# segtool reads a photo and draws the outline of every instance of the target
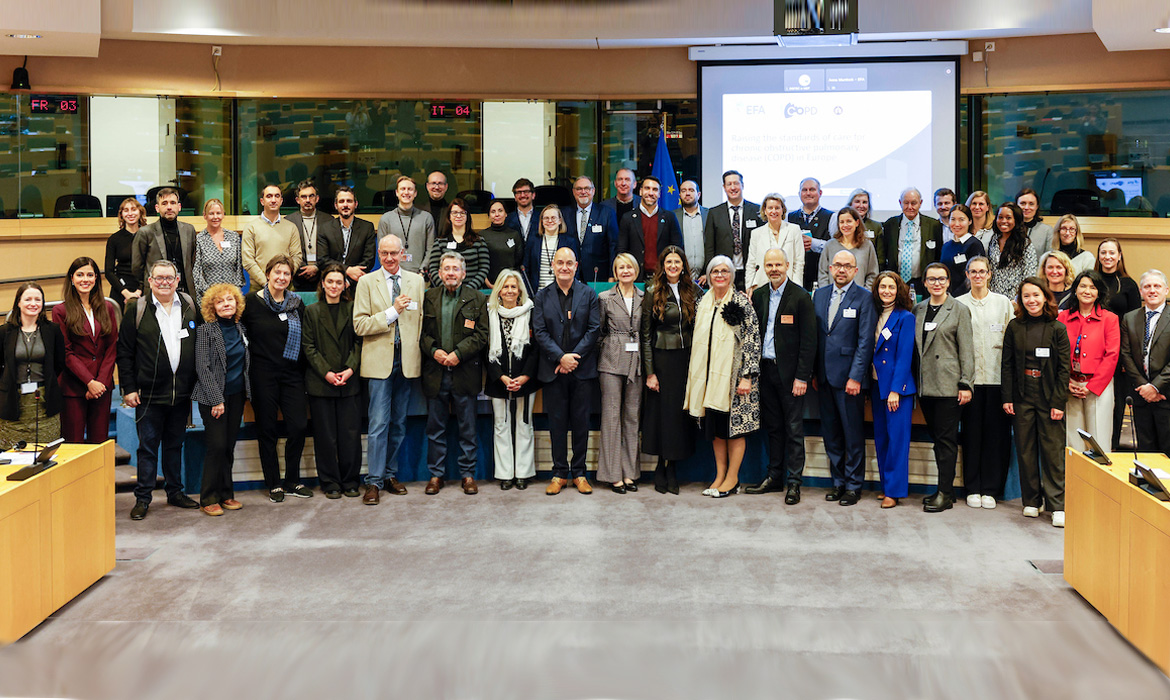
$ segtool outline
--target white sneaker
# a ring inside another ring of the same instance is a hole
[[[1054,527],[1063,528],[1065,525],[1065,511],[1054,511],[1052,515],[1052,524]]]
[[[993,509],[996,507],[997,503],[993,496],[986,495],[982,495],[981,498],[981,507],[984,509]]]
[[[969,507],[974,508],[981,508],[981,496],[978,494],[969,494],[966,498],[966,503]]]
[[[1035,518],[1039,516],[1039,508],[1035,507],[1028,506],[1023,508],[1023,517]]]

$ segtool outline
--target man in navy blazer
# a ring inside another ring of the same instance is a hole
[[[602,205],[614,211],[616,219],[620,222],[624,215],[638,206],[639,198],[633,191],[636,180],[635,172],[628,168],[621,168],[615,173],[614,186],[615,196],[601,201]]]
[[[683,248],[682,236],[675,214],[660,209],[658,205],[661,183],[655,176],[648,176],[642,180],[639,205],[624,216],[619,224],[618,253],[630,253],[640,264],[639,282],[649,278],[656,269],[663,250],[671,244]]]
[[[543,400],[548,419],[554,475],[546,491],[549,496],[558,494],[571,479],[580,493],[589,494],[592,490],[585,476],[590,414],[597,377],[597,348],[600,332],[600,309],[598,297],[591,287],[576,280],[577,259],[573,249],[561,248],[556,252],[554,262],[556,281],[535,294],[533,316],[533,331],[539,354],[538,378],[543,384]],[[569,465],[567,437],[572,426],[573,458]]]
[[[818,288],[813,297],[818,330],[817,376],[822,435],[834,485],[825,498],[846,507],[858,503],[864,480],[865,436],[864,431],[864,389],[869,383],[877,315],[871,294],[864,287],[852,283],[858,268],[852,251],[841,250],[833,258],[830,267],[833,284]]]
[[[519,178],[512,187],[513,196],[517,204],[517,209],[509,213],[505,220],[505,227],[519,231],[527,242],[533,234],[539,234],[540,229],[539,215],[533,206],[535,195],[535,187],[531,180],[524,178]]]
[[[612,267],[618,241],[618,224],[614,211],[594,202],[595,185],[589,177],[581,176],[574,181],[573,190],[575,205],[562,207],[562,215],[568,233],[576,239],[580,253],[577,279],[584,282],[603,282],[613,280]],[[585,227],[581,226],[582,217],[585,221]]]

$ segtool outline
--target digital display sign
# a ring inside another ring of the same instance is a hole
[[[470,103],[454,102],[439,102],[430,104],[430,116],[433,118],[470,118],[472,115],[472,108]]]
[[[30,100],[31,114],[77,114],[79,107],[79,98],[75,95],[31,95]]]

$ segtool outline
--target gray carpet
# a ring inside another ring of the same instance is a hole
[[[543,486],[505,493],[489,482],[472,498],[451,487],[430,498],[414,483],[407,497],[386,496],[378,508],[317,497],[271,505],[257,490],[241,494],[246,509],[216,518],[167,506],[159,493],[145,522],[127,520],[132,494],[117,495],[119,564],[111,574],[18,643],[0,651],[0,692],[9,695],[103,698],[247,697],[536,698],[1170,698],[1168,680],[1124,641],[1057,574],[1064,540],[1047,518],[1022,519],[1018,501],[989,512],[958,506],[942,515],[923,514],[917,497],[884,512],[870,494],[851,509],[824,502],[822,489],[807,489],[802,504],[785,508],[780,494],[704,499],[694,484],[676,498],[652,492],[543,495]]]

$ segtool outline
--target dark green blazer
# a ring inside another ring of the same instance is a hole
[[[487,296],[478,290],[464,284],[458,289],[458,299],[451,319],[454,348],[441,348],[442,334],[440,324],[442,287],[429,288],[424,296],[420,346],[422,357],[422,381],[424,393],[429,399],[439,394],[443,372],[452,372],[452,391],[457,394],[477,395],[483,387],[482,353],[488,342],[488,318],[486,308]],[[456,352],[460,360],[456,367],[450,368],[440,365],[434,358],[434,352],[439,349]]]
[[[336,324],[326,302],[323,298],[305,309],[303,316],[302,343],[307,364],[306,375],[306,391],[309,396],[320,397],[346,397],[360,394],[360,364],[361,338],[356,335],[353,324],[353,301],[340,301]],[[348,368],[355,372],[344,387],[336,387],[325,380],[326,373],[343,371]]]

